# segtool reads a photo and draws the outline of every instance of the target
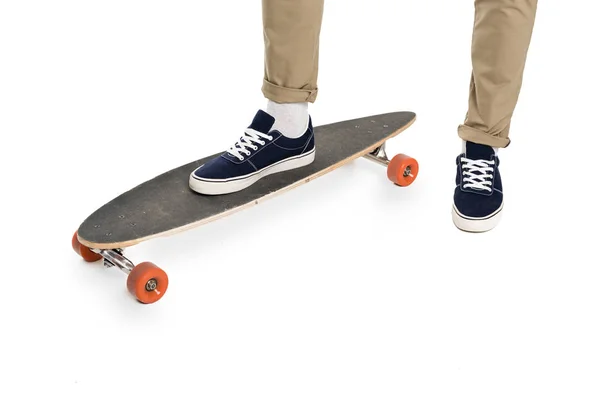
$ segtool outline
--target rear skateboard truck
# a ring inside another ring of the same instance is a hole
[[[404,154],[398,154],[390,160],[389,159],[386,152],[386,143],[384,142],[383,144],[364,156],[365,158],[387,167],[387,176],[393,183],[399,186],[408,186],[414,182],[418,174],[419,168],[419,164],[415,159]]]
[[[168,287],[168,278],[165,272],[154,264],[150,262],[142,262],[136,266],[128,259],[123,254],[123,249],[91,249],[80,243],[76,232],[72,239],[72,246],[76,253],[80,255],[86,262],[93,262],[103,259],[105,267],[117,267],[122,271],[128,275],[127,282],[127,290],[140,302],[146,304],[153,303],[161,299]]]

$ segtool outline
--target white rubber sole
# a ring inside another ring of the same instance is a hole
[[[285,171],[302,167],[311,164],[315,158],[315,148],[311,152],[283,160],[262,169],[251,174],[227,180],[209,179],[200,179],[194,176],[193,172],[190,174],[189,183],[190,188],[196,192],[206,195],[217,195],[233,193],[245,189],[266,176]]]
[[[467,217],[458,212],[454,206],[452,208],[452,218],[453,222],[458,229],[468,232],[479,233],[488,231],[497,226],[500,221],[503,208],[503,203],[497,211],[489,216],[480,218],[473,218]]]

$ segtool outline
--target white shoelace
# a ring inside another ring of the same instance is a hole
[[[245,158],[242,153],[248,156],[252,153],[247,149],[258,150],[258,146],[253,143],[257,143],[263,146],[266,142],[260,139],[274,140],[272,136],[268,135],[250,128],[247,128],[244,132],[244,136],[241,137],[239,141],[232,146],[227,152],[241,161]]]
[[[493,190],[491,186],[492,184],[493,174],[495,161],[483,160],[472,160],[463,156],[461,159],[464,181],[464,188],[472,188],[491,192]]]

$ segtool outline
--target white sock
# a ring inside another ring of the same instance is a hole
[[[289,138],[297,138],[303,135],[306,131],[308,127],[309,115],[307,102],[299,103],[279,103],[269,100],[267,106],[266,112],[275,118],[275,122],[272,129],[277,130],[285,136]]]

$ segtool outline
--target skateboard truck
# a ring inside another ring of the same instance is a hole
[[[102,259],[105,267],[117,267],[127,275],[127,289],[139,302],[147,304],[156,302],[163,296],[167,289],[168,285],[168,278],[165,272],[154,264],[149,262],[143,262],[136,265],[123,255],[123,249],[95,249],[89,248],[80,243],[76,232],[73,237],[72,242],[72,247],[85,261],[92,262]]]
[[[114,250],[106,249],[100,250],[94,249],[90,249],[94,252],[101,255],[103,258],[105,267],[109,268],[115,266],[128,275],[136,267],[133,263],[123,255],[123,249],[112,249]]]
[[[364,155],[365,158],[383,166],[387,167],[387,174],[389,179],[395,184],[401,186],[408,186],[415,180],[418,173],[419,165],[415,159],[403,154],[398,154],[390,160],[386,151],[386,141],[369,153]]]
[[[387,155],[386,150],[386,143],[385,141],[382,145],[376,148],[371,152],[365,155],[364,157],[370,160],[383,165],[387,167],[390,161]]]

